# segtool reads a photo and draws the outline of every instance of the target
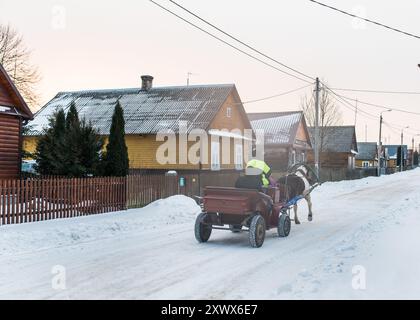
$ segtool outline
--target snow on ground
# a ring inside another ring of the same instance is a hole
[[[112,237],[118,234],[126,232],[160,228],[162,226],[185,223],[194,220],[200,209],[194,200],[184,196],[178,195],[156,201],[141,209],[134,209],[132,210],[66,219],[52,220],[45,221],[34,224],[8,225],[2,226],[0,230],[0,254],[13,254],[29,252],[46,249],[59,246],[74,245],[86,241],[95,241],[101,239]]]
[[[300,225],[294,225],[288,238],[278,238],[275,230],[268,231],[263,247],[256,249],[249,247],[247,233],[234,234],[224,231],[214,231],[208,243],[198,244],[194,237],[193,228],[195,217],[200,210],[193,200],[182,196],[177,196],[155,202],[144,208],[93,216],[0,227],[0,298],[99,299],[200,299],[305,299],[322,298],[355,299],[420,298],[420,171],[419,169],[378,178],[374,177],[359,180],[325,183],[313,192],[314,221],[306,222],[307,209],[303,201],[299,207]],[[53,289],[51,283],[55,276],[52,272],[57,265],[64,266],[66,273],[66,289]],[[355,290],[352,286],[356,277],[355,270],[366,271],[366,290]]]

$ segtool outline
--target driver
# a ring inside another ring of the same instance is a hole
[[[261,181],[263,187],[274,186],[276,186],[276,182],[274,178],[271,177],[272,172],[271,169],[264,161],[256,159],[251,159],[253,160],[248,161],[246,168],[246,175],[257,175],[260,177]]]

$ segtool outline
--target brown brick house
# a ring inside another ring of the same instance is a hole
[[[16,178],[20,175],[21,165],[22,131],[23,122],[34,118],[32,113],[8,75],[2,65],[0,63],[0,179],[9,178]]]

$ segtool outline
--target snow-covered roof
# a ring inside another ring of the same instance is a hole
[[[249,113],[248,116],[250,118],[252,127],[255,130],[264,130],[265,139],[265,144],[286,144],[293,145],[295,141],[297,130],[302,119],[304,113],[297,111],[293,112],[273,113]]]
[[[49,117],[61,107],[66,112],[73,101],[79,113],[79,117],[91,122],[94,127],[102,134],[108,135],[115,105],[119,100],[124,112],[124,116],[126,124],[125,130],[127,134],[154,134],[161,130],[167,130],[178,131],[180,121],[185,121],[187,125],[187,130],[198,129],[206,130],[213,119],[231,92],[236,90],[233,84],[216,85],[179,86],[169,87],[157,87],[146,91],[139,88],[125,89],[95,90],[68,92],[60,92],[38,112],[32,122],[33,129],[29,135],[39,135],[47,124]]]

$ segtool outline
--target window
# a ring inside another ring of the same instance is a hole
[[[218,141],[212,141],[211,144],[211,170],[218,171],[216,170],[220,170],[220,145]]]
[[[240,144],[236,144],[235,147],[235,169],[238,170],[242,170],[243,168],[243,148],[242,143]]]
[[[292,162],[293,160],[292,164],[296,164],[296,152],[294,149],[292,152]]]
[[[362,163],[362,167],[366,168],[370,166],[370,165],[369,161],[363,161]]]
[[[302,152],[301,155],[302,163],[305,163],[306,161],[305,156],[305,152]]]
[[[232,113],[232,108],[231,107],[227,107],[226,111],[226,115],[229,119],[231,117]]]

